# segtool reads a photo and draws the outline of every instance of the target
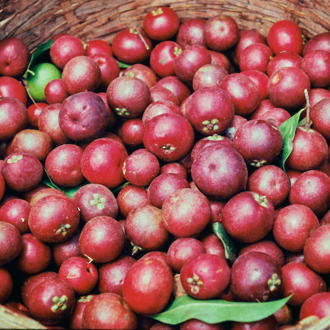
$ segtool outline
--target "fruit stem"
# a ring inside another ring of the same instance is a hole
[[[310,104],[309,97],[307,89],[305,89],[304,92],[306,100],[306,121],[305,128],[308,130],[310,127]]]

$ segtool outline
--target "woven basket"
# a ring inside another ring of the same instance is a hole
[[[148,12],[158,6],[169,6],[176,11],[182,22],[195,17],[206,19],[221,14],[230,16],[235,19],[240,29],[256,29],[266,37],[269,30],[273,23],[283,19],[294,21],[301,27],[305,37],[309,39],[317,34],[330,31],[330,0],[217,0],[201,1],[191,0],[142,0],[136,1],[126,0],[12,0],[1,0],[0,13],[0,39],[13,36],[20,38],[27,44],[31,52],[54,35],[58,33],[68,33],[76,36],[87,42],[94,39],[101,39],[111,44],[116,32],[129,27],[142,26],[143,19]],[[0,305],[0,329],[34,329],[38,328],[45,329],[46,327],[37,322],[26,317],[20,316]],[[315,317],[311,317],[290,328],[290,330],[323,330],[330,329],[330,317],[319,320]]]

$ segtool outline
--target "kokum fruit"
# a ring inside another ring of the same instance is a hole
[[[225,91],[218,87],[207,87],[194,92],[188,99],[185,105],[185,116],[196,130],[200,133],[207,136],[215,134],[222,134],[230,125],[233,120],[235,113],[234,105],[229,96]]]
[[[281,153],[283,144],[283,137],[278,127],[265,120],[260,120],[249,120],[238,128],[234,137],[233,146],[243,157],[246,162],[253,166],[259,167],[273,161]]]
[[[246,191],[236,195],[229,200],[224,207],[222,213],[222,223],[226,231],[230,236],[239,241],[245,243],[253,243],[258,241],[265,237],[271,230],[273,226],[275,215],[274,208],[272,204],[265,196],[261,196],[254,192]]]
[[[212,199],[217,200],[226,200],[243,190],[247,183],[248,177],[247,165],[239,152],[235,149],[233,147],[220,145],[213,145],[207,147],[199,152],[191,167],[191,174],[193,180],[200,191]]]

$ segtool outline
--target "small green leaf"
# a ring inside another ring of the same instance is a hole
[[[164,323],[173,325],[182,323],[190,319],[196,319],[211,324],[229,321],[244,322],[254,322],[268,317],[273,314],[286,304],[292,295],[288,297],[279,300],[267,302],[230,302],[222,300],[196,300],[187,295],[185,295],[177,298],[161,313],[150,316],[151,318]]]
[[[131,65],[124,63],[123,63],[119,61],[117,61],[117,62],[119,66],[119,68],[123,69],[127,69],[127,68],[131,67]]]
[[[224,246],[226,259],[230,260],[231,265],[235,260],[238,252],[234,242],[230,239],[225,230],[223,225],[217,222],[213,224],[213,232],[222,242]]]
[[[301,113],[307,109],[303,108],[290,118],[283,123],[281,125],[279,128],[282,134],[283,140],[283,149],[281,154],[279,158],[280,166],[285,172],[285,163],[287,159],[291,153],[293,148],[293,142],[295,135],[296,129],[298,125]]]
[[[129,182],[128,182],[124,183],[124,184],[117,187],[111,190],[113,194],[114,193],[118,192],[125,187],[131,183]]]
[[[50,49],[53,43],[53,42],[52,38],[45,43],[39,46],[36,50],[31,56],[30,62],[29,63],[27,67],[27,69],[23,76],[25,80],[26,79],[27,79],[29,71],[29,70],[31,66],[39,56],[45,52]]]

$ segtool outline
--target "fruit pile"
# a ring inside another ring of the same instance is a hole
[[[192,18],[181,23],[177,13],[169,7],[157,7],[146,14],[141,27],[124,29],[115,36],[111,45],[98,39],[85,42],[71,34],[57,34],[30,54],[25,42],[13,36],[0,40],[0,292],[0,303],[13,312],[33,318],[49,329],[252,329],[283,330],[311,316],[321,319],[330,315],[329,275],[330,271],[330,31],[306,40],[297,24],[286,19],[273,23],[266,38],[256,30],[240,30],[233,17],[218,15],[208,19]]]

